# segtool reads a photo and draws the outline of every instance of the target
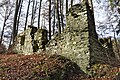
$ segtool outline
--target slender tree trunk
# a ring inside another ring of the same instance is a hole
[[[29,0],[27,8],[26,19],[25,23],[24,32],[26,29],[27,23],[29,11],[30,4],[31,0]]]
[[[92,0],[86,0],[87,11],[88,15],[87,13],[88,17],[88,20],[92,22],[88,22],[89,26],[89,29],[91,33],[89,34],[91,35],[95,36],[93,37],[96,38],[96,40],[98,40],[98,36],[96,30],[95,26],[94,28],[95,24],[94,16],[93,7]],[[92,16],[88,16],[91,14],[92,14]]]
[[[51,40],[51,0],[49,0],[49,40]]]
[[[33,18],[33,25],[35,22],[36,15],[35,17],[36,14],[37,8],[37,0],[36,1],[36,3],[34,7]]]
[[[41,12],[41,6],[42,0],[40,0],[39,5],[39,9],[38,20],[38,28],[40,28],[40,20],[41,14],[40,16]]]
[[[3,29],[1,34],[0,45],[2,43],[3,39],[4,30],[6,25],[7,17],[8,8],[6,8],[4,21],[3,25]]]
[[[60,21],[59,8],[59,0],[57,0],[57,12],[58,24],[58,32],[60,35],[61,31]]]
[[[13,31],[12,35],[12,39],[13,37],[12,41],[13,43],[17,34],[16,25],[17,17],[19,10],[21,0],[16,0],[16,6],[14,16]]]
[[[0,44],[1,44],[3,40],[3,36],[6,23],[6,20],[4,18],[3,29],[1,35]]]
[[[19,21],[21,13],[22,8],[23,0],[21,0],[20,5],[19,13],[18,16],[17,23],[17,27],[16,32],[17,30],[16,35],[18,33],[19,23]]]
[[[66,16],[68,13],[68,0],[66,0]]]
[[[60,8],[61,20],[61,24],[62,30],[64,30],[64,26],[63,19],[63,0],[60,0]]]
[[[33,0],[32,11],[31,21],[31,25],[33,25],[33,24],[34,12],[35,4],[35,0]]]
[[[73,5],[73,0],[71,0],[71,8]]]
[[[56,16],[56,1],[54,0],[54,15],[53,19],[54,17],[53,24],[53,36],[55,33],[55,28]]]

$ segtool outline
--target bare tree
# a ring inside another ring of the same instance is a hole
[[[63,19],[64,19],[63,14],[63,0],[60,0],[60,12],[61,20],[61,24],[62,30],[64,30],[64,26]]]
[[[19,15],[18,13],[17,23],[16,30],[17,32],[15,33],[18,33],[19,23],[20,18],[21,14],[22,7],[23,1],[24,0],[21,0],[20,4]]]
[[[8,14],[7,15],[8,11],[8,6],[6,6],[5,15],[3,26],[3,29],[1,34],[0,45],[2,42],[3,37],[5,26],[6,26],[6,22],[9,16],[7,16]]]
[[[57,0],[57,5],[56,3],[57,7],[56,5],[57,13],[58,25],[58,32],[60,35],[61,31],[60,21],[59,8],[59,0]]]
[[[1,14],[3,17],[4,18],[3,25],[3,29],[1,33],[1,37],[0,44],[2,44],[4,32],[5,31],[5,27],[7,27],[6,23],[7,25],[7,20],[8,20],[13,11],[13,3],[11,7],[11,2],[9,1],[6,2],[5,0],[6,4],[2,5],[1,8],[4,8],[5,12],[4,17],[2,14],[4,13],[1,13]]]
[[[12,41],[13,43],[17,34],[16,26],[17,22],[16,23],[17,19],[17,18],[20,6],[21,0],[16,0],[16,4],[14,16],[13,31],[12,36]]]
[[[41,12],[41,6],[42,0],[40,0],[39,5],[39,9],[38,20],[38,28],[40,28],[40,20],[41,14],[40,16]]]
[[[51,40],[51,0],[49,0],[49,40]]]
[[[71,0],[71,8],[73,4],[73,0]]]
[[[56,18],[56,0],[53,0],[54,4],[53,9],[53,27],[52,25],[53,31],[53,36],[55,34],[55,30]]]
[[[66,15],[68,12],[68,0],[66,0]]]
[[[9,0],[5,0],[0,3],[0,7],[1,7],[5,5],[9,2]]]
[[[34,17],[35,13],[34,15],[35,9],[35,0],[33,0],[32,10],[31,21],[31,25],[35,24],[34,23]]]
[[[30,6],[31,0],[29,0],[27,8],[26,18],[25,23],[24,32],[26,29],[28,19],[28,17]]]

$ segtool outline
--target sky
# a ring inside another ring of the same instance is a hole
[[[120,17],[120,15],[117,10],[110,11],[112,10],[109,8],[102,7],[100,6],[104,6],[108,7],[108,2],[105,1],[107,0],[97,0],[100,1],[99,4],[94,1],[96,0],[92,0],[95,2],[93,4],[95,8],[94,9],[94,13],[95,17],[96,25],[108,25],[105,27],[109,28],[112,28],[110,29],[105,30],[107,29],[105,28],[102,30],[102,27],[100,31],[100,28],[99,31],[97,26],[96,29],[98,34],[101,34],[104,35],[99,37],[109,37],[109,36],[113,37],[114,36],[113,27],[115,30],[118,23],[117,21],[119,21]],[[120,38],[120,34],[117,36],[118,35],[114,35],[118,38]],[[109,16],[110,14],[110,20],[109,18],[108,14]],[[105,35],[102,33],[107,33]],[[115,17],[116,14],[118,17]],[[113,22],[114,21],[116,22]],[[114,26],[111,26],[112,25]]]
[[[80,3],[79,2],[80,0],[74,0],[74,4]],[[102,20],[104,16],[99,16],[99,18],[97,19]],[[0,32],[2,30],[2,26],[0,26]],[[0,0],[0,3],[3,1],[5,0]],[[70,0],[69,0],[69,4],[70,2]],[[47,0],[42,0],[45,1]],[[103,1],[105,0],[100,0]],[[98,17],[97,14],[96,16]],[[94,1],[95,1],[96,0],[94,0]],[[27,9],[27,6],[26,7]],[[26,11],[26,10],[25,9],[25,11]],[[103,12],[104,12],[104,11],[103,10]],[[100,14],[99,13],[99,15],[100,15]]]
[[[99,0],[102,1],[99,4],[96,2],[96,0],[93,0],[93,6],[94,6],[94,15],[95,15],[95,17],[97,17],[96,21],[100,21],[103,22],[106,18],[104,7],[101,7],[102,5],[108,5],[105,3],[105,0]],[[101,8],[100,8],[101,7]]]
[[[107,16],[107,12],[104,7],[100,7],[104,5],[105,6],[106,4],[106,6],[109,4],[105,3],[105,0],[97,0],[97,1],[101,1],[97,3],[96,1],[96,0],[93,0],[94,12],[95,22],[97,26],[99,24],[97,22],[105,23],[107,19],[106,14]],[[111,31],[110,33],[104,36],[105,37],[109,36],[113,36],[114,35]],[[79,2],[80,0],[74,0],[74,4],[80,3]],[[2,24],[0,27],[0,33],[1,35],[2,28]],[[101,31],[97,31],[98,34],[103,32]],[[28,11],[26,10],[27,8],[27,6],[26,7],[23,11]],[[0,0],[0,4],[2,1],[4,1],[5,0],[3,0],[1,1],[2,0]],[[28,20],[30,21],[31,16]],[[47,0],[43,0],[44,2]],[[70,4],[70,0],[68,0],[69,2]],[[26,4],[25,2],[25,5],[28,5]],[[1,25],[1,21],[0,23]],[[29,21],[28,23],[30,23]],[[99,3],[99,4],[98,5],[98,3]],[[70,5],[69,4],[69,6],[70,6]],[[42,20],[42,19],[41,18],[41,20]],[[22,21],[23,21],[23,20],[22,19]],[[96,27],[96,29],[97,29],[97,28]],[[19,33],[20,33],[20,32],[19,31]],[[7,39],[7,41],[8,41],[8,40]]]
[[[100,6],[106,5],[107,6],[109,4],[105,3],[105,0],[98,0],[96,1],[100,1],[99,4],[95,1],[97,0],[93,0],[94,12],[95,19],[96,25],[98,25],[97,21],[98,22],[104,23],[106,20],[107,19],[106,14],[107,14],[104,7],[102,7]],[[80,3],[79,2],[80,0],[74,0],[74,4]],[[0,26],[0,32],[2,30],[2,26]],[[0,0],[0,2],[1,2],[5,0]],[[69,0],[69,2],[70,4],[70,0]],[[47,0],[42,0],[45,1]],[[112,35],[111,33],[110,35]],[[26,5],[26,7],[27,7],[27,6]],[[25,9],[25,11],[26,11],[26,10]]]

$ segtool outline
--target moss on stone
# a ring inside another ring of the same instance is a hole
[[[21,36],[21,39],[20,44],[23,45],[24,45],[25,39],[25,35]]]
[[[38,44],[37,43],[39,42],[34,40],[33,48],[33,52],[37,52],[39,48]]]
[[[27,53],[32,54],[33,52],[37,52],[39,50],[45,49],[45,45],[46,45],[48,41],[47,36],[47,30],[43,29],[37,29],[36,27],[32,26],[29,25],[28,28],[29,29],[27,29],[23,32],[19,34],[16,38],[15,46],[13,47],[15,47],[15,51],[18,51],[16,52],[20,53],[29,54]]]
[[[46,48],[47,53],[56,54],[64,56],[69,59],[76,63],[84,72],[88,73],[87,69],[93,64],[96,63],[105,62],[103,61],[108,61],[107,53],[105,49],[100,45],[97,39],[97,35],[95,30],[94,17],[92,11],[91,12],[89,8],[83,1],[81,4],[77,4],[73,6],[73,7],[69,9],[69,13],[67,15],[67,26],[63,33],[62,34],[58,34],[54,39],[50,41]]]

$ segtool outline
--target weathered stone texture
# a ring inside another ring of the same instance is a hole
[[[80,66],[83,71],[87,72],[87,68],[89,68],[91,63],[92,64],[99,62],[103,62],[108,61],[108,57],[110,56],[107,52],[105,48],[98,42],[97,34],[95,30],[94,16],[92,11],[87,4],[83,2],[84,3],[74,5],[71,9],[70,7],[69,13],[67,17],[67,27],[62,34],[61,34],[57,36],[46,45],[46,53],[58,54],[66,57],[75,62]]]
[[[32,42],[31,34],[30,36],[31,28],[29,28],[24,32],[23,32],[18,35],[17,35],[14,45],[14,51],[18,53],[28,53],[26,54],[33,52],[32,45],[31,41]]]
[[[23,33],[19,34],[19,36],[15,39],[17,39],[16,50],[22,52],[26,53],[39,52],[43,51],[44,49],[46,50],[46,54],[56,54],[61,55],[71,60],[79,65],[82,70],[86,72],[88,71],[86,70],[90,67],[90,63],[91,64],[102,62],[102,63],[107,61],[111,59],[110,58],[111,54],[108,54],[108,51],[99,43],[97,34],[95,28],[94,17],[93,12],[89,5],[87,3],[83,2],[81,4],[77,4],[75,5],[69,10],[69,14],[67,14],[67,24],[66,28],[62,33],[55,36],[55,38],[54,38],[47,43],[47,31],[45,30],[40,30],[42,29],[35,30],[32,28],[30,28]],[[25,41],[24,39],[25,37]],[[21,42],[22,41],[24,42]]]
[[[48,40],[47,39],[47,30],[43,29],[37,29],[36,27],[30,26],[29,25],[28,29],[21,33],[17,36],[14,44],[14,51],[21,54],[33,54],[33,52],[37,52],[38,50],[41,51],[39,50],[44,50],[45,46],[46,45]]]
[[[40,52],[44,50],[45,49],[45,45],[46,45],[48,41],[47,36],[47,30],[43,29],[38,29],[36,33],[34,34],[35,38],[34,36],[34,41],[36,45],[35,44],[35,48],[38,48],[33,50],[37,50],[33,52]]]

